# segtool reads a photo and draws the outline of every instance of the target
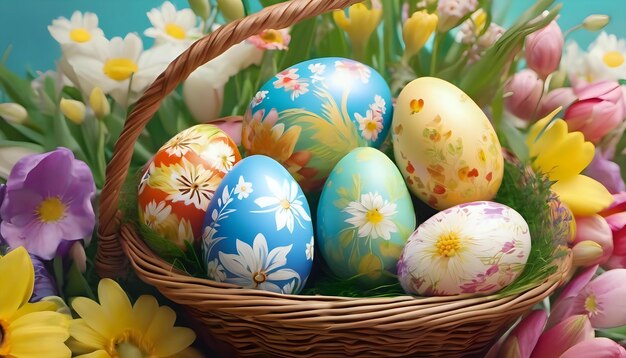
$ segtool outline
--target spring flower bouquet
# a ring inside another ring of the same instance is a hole
[[[507,28],[497,23],[492,0],[459,0],[387,1],[371,0],[306,20],[286,29],[268,29],[247,39],[194,70],[163,102],[133,146],[128,190],[122,190],[121,211],[155,244],[163,232],[187,238],[177,243],[157,244],[175,254],[172,266],[220,282],[235,271],[239,286],[292,293],[295,280],[280,287],[271,280],[300,279],[301,272],[286,266],[293,245],[271,247],[271,237],[258,234],[251,243],[236,240],[236,254],[221,253],[206,263],[193,240],[201,237],[213,245],[225,238],[215,236],[221,220],[237,214],[226,206],[261,194],[262,186],[242,174],[231,186],[219,184],[242,158],[238,150],[282,159],[289,181],[266,180],[269,194],[256,199],[255,213],[266,213],[278,232],[295,233],[318,218],[308,205],[322,199],[295,183],[303,178],[312,187],[325,185],[319,169],[311,167],[311,152],[295,148],[301,133],[313,127],[285,127],[276,109],[251,111],[275,95],[262,87],[265,82],[291,100],[310,94],[327,99],[319,113],[288,112],[294,117],[354,117],[352,122],[310,135],[312,141],[323,135],[362,147],[375,141],[387,162],[405,154],[394,150],[394,141],[404,128],[384,122],[395,106],[404,105],[401,91],[415,78],[434,77],[449,82],[480,107],[510,160],[505,163],[502,188],[495,200],[515,208],[528,220],[531,233],[546,238],[530,255],[529,267],[544,267],[523,274],[508,292],[518,290],[555,272],[549,261],[561,259],[552,245],[567,246],[574,260],[568,283],[519,320],[491,349],[489,356],[551,357],[626,356],[626,288],[621,284],[626,278],[626,122],[626,40],[602,31],[610,17],[593,14],[573,29],[561,29],[558,19],[568,6],[539,0]],[[0,64],[0,278],[0,357],[189,357],[209,355],[209,350],[201,345],[183,317],[177,323],[176,305],[132,275],[119,281],[99,278],[94,268],[98,205],[115,145],[126,120],[147,88],[194,42],[236,20],[283,1],[189,0],[189,8],[176,8],[169,0],[146,13],[152,27],[109,39],[99,26],[97,14],[76,12],[51,20],[47,30],[63,51],[54,69],[22,77]],[[381,250],[399,257],[403,247],[393,246],[394,237],[408,230],[390,219],[403,210],[376,190],[359,196],[346,189],[334,203],[345,202],[355,236],[382,243]],[[372,96],[365,112],[350,114],[345,103],[331,102],[320,86],[330,72],[355,76],[364,87],[374,86],[376,71],[389,88],[390,97]],[[405,294],[399,282],[356,293],[334,282],[305,289],[308,294],[360,295]],[[433,244],[445,261],[461,250],[460,239],[451,234]],[[445,143],[453,134],[441,128],[441,118],[419,134],[433,143]],[[194,225],[173,215],[185,203],[212,224]],[[205,148],[219,176],[189,162],[197,148]],[[437,181],[433,196],[449,190],[443,167],[431,164],[426,171]],[[305,262],[313,261],[317,247],[312,226],[300,251]],[[438,163],[463,152],[463,145],[450,144],[431,153]],[[403,186],[409,207],[416,206],[420,220],[435,213]],[[599,33],[586,50],[568,38],[575,30]],[[475,291],[504,266],[493,264],[466,286]],[[479,177],[477,168],[461,165],[454,174],[467,183]],[[308,64],[309,78],[293,66],[307,60],[330,57],[348,59]],[[141,203],[141,192],[165,188],[164,200]],[[411,116],[426,110],[424,99],[412,98],[405,105]],[[496,257],[515,252],[517,241],[505,242]],[[416,170],[410,160],[400,170],[408,181]],[[369,256],[359,264],[367,269],[380,264]],[[206,132],[192,129],[207,122],[217,127]],[[140,33],[154,40],[154,45],[145,49]],[[533,222],[526,218],[538,212],[547,214]],[[539,187],[519,189],[529,179]],[[480,150],[476,160],[485,163],[487,154]],[[170,155],[181,157],[181,163],[168,163]],[[365,150],[354,161],[370,160]],[[322,151],[334,166],[339,160]]]

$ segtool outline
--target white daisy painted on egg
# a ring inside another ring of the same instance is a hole
[[[361,195],[360,201],[354,201],[349,203],[348,207],[343,210],[353,216],[344,221],[358,229],[358,236],[364,238],[391,240],[391,233],[399,231],[396,225],[390,218],[396,214],[396,204],[386,200],[378,193],[369,193]]]
[[[247,198],[253,192],[252,183],[250,182],[246,182],[242,175],[241,177],[240,175],[237,185],[236,185],[234,190],[234,194],[237,195],[238,200],[241,200]]]
[[[264,91],[260,91],[256,93],[252,101],[252,106],[253,108],[257,106],[263,102],[267,96],[267,94],[270,92],[265,90]]]
[[[145,224],[152,229],[155,229],[161,225],[168,218],[171,213],[172,208],[163,201],[157,204],[154,200],[147,204],[144,210],[143,216],[143,220]]]
[[[212,167],[218,170],[223,173],[225,173],[231,170],[235,161],[235,154],[233,148],[226,143],[219,141],[214,141],[207,146],[206,150],[201,153],[201,156],[210,163],[211,163]]]
[[[220,264],[218,259],[217,258],[213,260],[208,262],[207,269],[207,276],[208,278],[217,282],[223,282],[226,278],[225,270],[224,269],[223,265]]]
[[[367,66],[355,61],[336,61],[335,66],[336,72],[340,74],[345,73],[358,76],[363,84],[367,84],[371,75],[371,70]]]
[[[309,71],[311,71],[312,75],[311,74],[312,83],[320,82],[324,81],[324,73],[326,69],[326,65],[325,65],[321,63],[316,63],[314,64],[310,64],[308,67]]]
[[[285,179],[281,185],[273,179],[269,177],[265,177],[267,184],[272,196],[265,196],[257,198],[254,202],[264,210],[254,212],[261,213],[275,212],[276,231],[279,231],[285,228],[292,234],[296,223],[297,222],[300,227],[304,228],[302,221],[311,221],[311,219],[303,207],[302,195],[298,195],[298,186],[296,182],[292,180],[290,181]]]
[[[269,252],[266,239],[263,234],[259,233],[254,239],[252,247],[246,243],[238,239],[236,241],[236,246],[237,254],[226,254],[219,251],[219,259],[226,270],[234,276],[227,281],[233,283],[245,288],[253,288],[280,293],[282,292],[281,288],[273,281],[283,281],[295,279],[300,280],[299,274],[293,270],[284,267],[287,263],[287,256],[291,250],[292,245],[275,247]]]
[[[197,18],[191,9],[182,9],[177,11],[176,7],[170,1],[165,1],[160,9],[153,8],[147,14],[152,26],[143,32],[148,37],[154,38],[157,44],[165,42],[187,42],[189,44],[202,36],[202,32],[198,24]]]
[[[184,156],[189,150],[198,151],[205,144],[206,140],[204,136],[193,128],[190,128],[179,133],[165,144],[163,148],[169,156],[173,156],[180,157]]]
[[[355,113],[355,118],[359,124],[359,129],[363,138],[370,141],[376,141],[378,138],[378,136],[383,129],[383,119],[380,113],[375,112],[369,109],[366,113],[365,117],[361,116],[359,113]]]
[[[312,236],[309,243],[306,243],[306,247],[305,252],[307,260],[308,260],[312,261],[314,258],[314,237]]]

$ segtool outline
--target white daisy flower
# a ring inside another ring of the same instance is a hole
[[[148,203],[144,209],[143,220],[146,225],[152,229],[157,229],[162,223],[166,221],[171,213],[172,208],[163,201],[157,204],[154,200]]]
[[[355,61],[335,61],[335,67],[337,74],[342,75],[356,76],[360,79],[362,83],[367,84],[371,75],[371,70],[367,66]]]
[[[221,141],[214,141],[208,145],[206,149],[201,153],[201,157],[208,161],[212,167],[218,170],[223,173],[225,173],[231,170],[235,161],[235,154],[233,148],[227,144]]]
[[[292,88],[293,84],[301,77],[297,73],[298,69],[292,69],[294,68],[282,71],[276,75],[276,79],[273,83],[275,89],[284,88],[287,90]]]
[[[622,39],[618,39],[615,35],[602,32],[590,46],[587,58],[589,72],[590,82],[602,80],[618,80],[626,78],[626,40]]]
[[[374,102],[371,106],[370,104],[370,108],[374,109],[374,108],[381,113],[384,114],[386,113],[386,101],[379,95],[375,95]]]
[[[268,208],[265,210],[255,212],[260,213],[274,212],[277,232],[286,227],[290,233],[293,233],[294,227],[294,221],[297,221],[300,226],[304,227],[301,220],[307,221],[311,221],[311,219],[303,207],[302,195],[298,196],[298,185],[294,180],[289,181],[285,179],[281,185],[273,179],[266,176],[265,178],[269,189],[273,196],[267,196],[256,198],[255,203],[262,208]]]
[[[348,213],[353,216],[344,221],[358,228],[358,237],[366,237],[374,239],[378,239],[391,240],[391,234],[398,231],[396,224],[389,219],[396,214],[396,204],[383,199],[381,195],[377,193],[373,193],[361,194],[361,200],[358,202],[351,202],[343,211]]]
[[[293,280],[283,286],[282,291],[283,294],[291,294],[293,293],[295,288],[296,280]]]
[[[166,153],[170,156],[182,157],[190,150],[197,151],[206,143],[207,139],[200,133],[196,129],[190,128],[179,133],[174,137],[167,142],[163,147]]]
[[[252,183],[248,182],[244,180],[243,176],[240,176],[237,184],[234,191],[234,194],[237,195],[238,200],[242,200],[242,199],[246,198],[253,192]]]
[[[177,235],[178,243],[181,248],[185,248],[185,241],[191,244],[193,244],[195,240],[195,235],[194,237],[193,229],[189,220],[182,218],[178,224],[177,231]]]
[[[309,243],[306,243],[306,247],[305,251],[307,260],[308,260],[312,261],[314,258],[314,237],[312,236]]]
[[[358,113],[355,113],[355,118],[359,124],[359,129],[363,138],[370,141],[376,141],[379,135],[383,128],[382,117],[380,114],[371,110],[367,110],[365,118]]]
[[[226,278],[225,270],[224,269],[223,265],[220,264],[218,259],[217,258],[212,261],[209,261],[207,267],[207,277],[212,280],[218,282],[223,282]]]
[[[309,84],[303,81],[298,80],[293,83],[290,88],[291,92],[291,97],[292,101],[299,97],[301,95],[306,94],[309,90],[308,88]]]
[[[96,87],[100,87],[105,94],[110,94],[121,106],[126,106],[136,101],[149,84],[163,71],[175,55],[170,46],[158,46],[144,52],[141,39],[135,34],[130,33],[125,38],[115,37],[109,41],[105,39],[97,41],[98,45],[94,47],[93,53],[70,56],[66,59],[78,82],[77,84],[83,92],[89,94]]]
[[[252,104],[252,108],[253,108],[257,106],[263,102],[269,92],[270,91],[261,91],[257,92],[253,99]]]
[[[307,68],[311,71],[312,75],[311,74],[312,83],[321,82],[325,80],[324,76],[323,76],[326,69],[326,65],[320,63],[316,63],[314,64],[310,64]]]
[[[152,26],[144,31],[144,35],[148,37],[154,38],[157,45],[166,42],[183,42],[189,45],[194,41],[202,36],[202,32],[198,24],[197,18],[191,9],[184,9],[177,11],[176,7],[171,2],[167,1],[163,3],[160,9],[153,8],[147,14]]]
[[[259,233],[255,238],[252,247],[244,242],[237,239],[236,244],[237,254],[226,254],[219,251],[219,259],[227,271],[236,277],[226,279],[228,282],[233,283],[245,288],[253,288],[280,293],[282,292],[281,288],[274,282],[296,279],[300,282],[300,277],[298,273],[291,269],[283,268],[287,263],[287,257],[293,245],[276,247],[268,253],[268,248],[265,236]]]
[[[70,53],[77,52],[88,53],[95,39],[104,39],[104,33],[98,26],[98,18],[96,14],[88,12],[82,13],[76,10],[69,20],[63,16],[53,20],[52,25],[48,26],[48,30],[53,38],[63,47],[64,52]]]

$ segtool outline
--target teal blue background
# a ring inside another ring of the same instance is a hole
[[[7,62],[8,67],[19,74],[24,74],[28,71],[45,70],[54,68],[54,63],[60,56],[59,46],[49,34],[47,28],[54,18],[61,16],[69,18],[74,10],[94,12],[98,15],[101,27],[107,37],[122,36],[129,32],[142,33],[150,25],[146,14],[151,8],[160,7],[162,0],[21,0],[16,1],[0,0],[0,54],[12,44],[12,50]],[[626,23],[619,17],[626,8],[626,3],[622,0],[562,0],[563,8],[559,22],[564,30],[579,23],[590,13],[601,13],[614,15],[614,19],[605,30],[609,33],[614,33],[621,37],[626,37]],[[509,6],[507,13],[509,19],[514,18],[528,7],[534,1],[522,0],[493,0],[497,11]],[[598,35],[581,30],[574,33],[570,39],[576,40],[584,49]],[[187,7],[187,0],[171,0],[177,8]],[[144,37],[144,47],[150,47],[153,41]],[[505,20],[503,24],[507,25],[510,21]],[[398,0],[382,0],[386,1],[400,1]]]

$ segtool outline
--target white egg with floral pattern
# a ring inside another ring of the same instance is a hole
[[[398,278],[405,292],[422,296],[443,296],[463,294],[471,294],[482,295],[494,293],[509,285],[521,274],[529,257],[531,246],[531,239],[528,225],[522,216],[512,208],[498,203],[487,201],[479,201],[457,205],[438,213],[420,225],[409,239],[403,251],[397,266]]]
[[[310,273],[314,256],[314,245],[312,220],[308,203],[300,187],[284,167],[269,157],[257,155],[245,158],[240,162],[224,177],[208,207],[203,229],[201,249],[209,280],[230,283],[246,288],[258,289],[287,294],[297,294],[302,290]]]

